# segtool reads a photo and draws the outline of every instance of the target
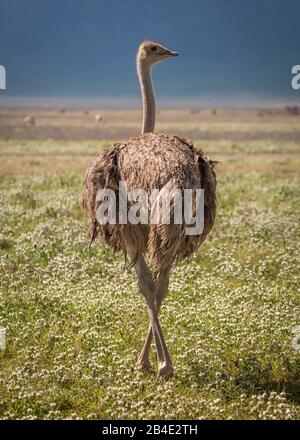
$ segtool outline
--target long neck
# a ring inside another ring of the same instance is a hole
[[[151,78],[151,68],[148,63],[138,58],[137,61],[137,69],[141,90],[143,102],[143,117],[142,134],[149,132],[154,132],[156,112],[155,97],[152,85]]]

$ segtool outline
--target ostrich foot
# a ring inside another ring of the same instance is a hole
[[[158,371],[157,378],[161,378],[166,380],[172,377],[174,373],[174,370],[172,364],[168,363],[164,363],[166,364],[162,364],[162,366],[160,366]]]
[[[143,371],[147,372],[147,371],[151,370],[151,364],[149,360],[150,359],[144,359],[140,357],[139,357],[137,361],[137,367]]]

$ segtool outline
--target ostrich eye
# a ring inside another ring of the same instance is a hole
[[[156,46],[152,46],[151,49],[153,51],[157,50],[157,47]]]

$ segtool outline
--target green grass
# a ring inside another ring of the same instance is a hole
[[[89,140],[85,141],[66,139],[27,139],[19,140],[14,138],[6,139],[0,138],[0,156],[5,156],[9,155],[34,157],[39,156],[51,156],[55,155],[60,156],[73,155],[71,156],[92,155],[98,154],[99,150],[108,147],[119,140]],[[243,140],[221,139],[215,139],[211,140],[203,138],[198,138],[193,140],[195,145],[204,146],[206,150],[213,154],[242,154],[246,153],[251,154],[291,154],[295,154],[300,152],[300,148],[299,143],[294,141],[276,140]]]
[[[299,235],[300,195],[299,174],[286,174],[255,172],[221,175],[218,185],[219,212],[215,228],[196,256],[176,267],[172,274],[169,294],[162,309],[161,322],[176,370],[175,376],[167,382],[157,382],[155,372],[146,375],[136,369],[135,363],[148,327],[148,317],[143,298],[138,294],[134,273],[124,271],[124,259],[98,243],[88,252],[86,231],[88,226],[79,206],[82,173],[70,173],[33,176],[4,176],[0,182],[0,324],[6,328],[7,344],[5,350],[0,350],[0,418],[7,418],[186,418],[253,418],[300,418],[300,353],[291,347],[293,327],[300,324],[299,269],[300,254]],[[24,148],[32,154],[40,151],[38,141],[25,141]],[[57,144],[49,142],[50,147],[56,149]],[[73,145],[72,153],[80,149]]]

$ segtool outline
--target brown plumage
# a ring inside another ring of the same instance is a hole
[[[155,119],[155,104],[150,75],[150,65],[167,57],[177,55],[158,43],[144,42],[139,49],[137,63],[144,103],[143,134],[133,138],[124,143],[115,144],[108,150],[98,155],[89,165],[84,182],[83,206],[92,222],[89,231],[91,242],[99,235],[103,241],[115,251],[122,251],[130,257],[138,275],[140,291],[145,297],[148,305],[150,317],[150,325],[144,347],[138,361],[141,366],[149,366],[149,353],[152,334],[154,335],[158,357],[159,369],[159,376],[169,376],[172,372],[172,364],[162,334],[157,316],[162,301],[168,291],[169,272],[173,263],[188,257],[197,250],[213,226],[216,213],[216,181],[214,169],[215,162],[208,159],[200,149],[196,149],[190,140],[174,135],[152,133]],[[118,204],[118,187],[120,181],[126,181],[128,191],[138,188],[144,189],[150,197],[151,190],[176,189],[204,189],[204,229],[200,235],[186,235],[186,224],[130,224],[98,224],[96,214],[100,203],[97,199],[97,192],[101,189],[108,188],[114,190]],[[144,259],[145,254],[155,269],[156,278],[153,279]],[[159,59],[153,58],[153,51],[160,53],[155,54]]]
[[[87,211],[91,221],[90,235],[92,242],[99,233],[103,241],[115,251],[123,251],[126,255],[126,239],[130,236],[136,255],[145,253],[157,272],[170,265],[175,261],[188,257],[197,250],[213,226],[216,210],[216,182],[214,168],[214,162],[207,159],[202,151],[194,148],[192,142],[184,138],[162,134],[147,133],[131,139],[126,143],[113,145],[109,150],[99,155],[91,162],[85,177],[84,185],[83,206]],[[98,224],[96,220],[96,213],[100,203],[95,200],[99,189],[108,188],[113,190],[118,194],[119,181],[125,181],[129,192],[136,188],[143,188],[149,195],[154,188],[161,189],[165,188],[192,189],[204,189],[204,229],[202,234],[194,236],[185,234],[186,225],[168,224],[133,225],[129,224],[123,225]]]

